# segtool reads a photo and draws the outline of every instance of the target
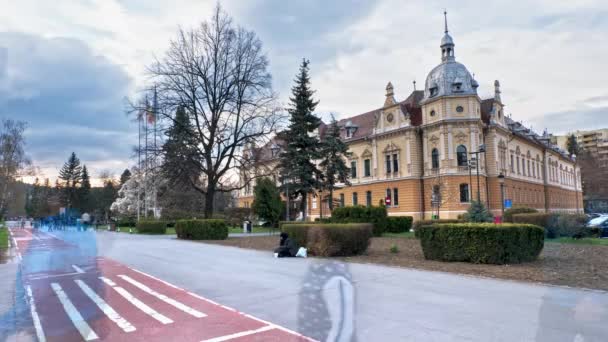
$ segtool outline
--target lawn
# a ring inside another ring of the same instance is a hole
[[[489,277],[531,282],[537,282],[597,289],[608,290],[608,273],[601,271],[608,269],[608,247],[594,244],[600,243],[604,244],[605,239],[596,239],[587,244],[579,241],[572,243],[568,240],[558,239],[558,241],[548,240],[538,260],[528,263],[509,265],[495,265],[432,261],[425,259],[419,242],[408,233],[402,233],[389,237],[385,236],[372,238],[370,246],[364,255],[336,259],[358,263],[372,263],[393,266]],[[253,236],[249,237],[230,237],[226,240],[203,242],[214,244],[260,250],[267,252],[270,258],[279,241],[276,236]],[[397,246],[398,253],[391,253],[391,246]]]
[[[279,230],[261,226],[255,226],[253,227],[252,228],[252,233],[268,233],[273,231],[276,232]],[[232,234],[243,233],[243,228],[241,227],[229,227],[229,233]]]
[[[0,227],[0,250],[3,250],[8,248],[9,244],[9,236],[8,229],[4,227]]]
[[[398,238],[415,239],[415,233],[413,232],[403,232],[399,233],[383,233],[382,237],[393,238]]]
[[[138,233],[136,228],[124,227],[118,227],[116,232],[129,233],[129,229],[132,229],[133,233],[137,234]],[[176,235],[175,228],[171,227],[168,227],[166,231],[165,235]]]
[[[585,238],[577,239],[565,237],[560,237],[562,238],[551,239],[547,239],[544,241],[551,243],[577,244],[584,245],[599,245],[608,246],[608,239],[604,238],[605,239],[595,238]]]

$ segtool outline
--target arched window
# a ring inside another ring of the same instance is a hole
[[[457,148],[456,155],[457,153],[457,160],[458,166],[466,166],[468,165],[467,154],[467,150],[465,146],[463,145],[459,145]]]
[[[437,148],[433,148],[431,155],[432,157],[432,168],[434,169],[438,169],[439,167],[439,150],[438,152]]]

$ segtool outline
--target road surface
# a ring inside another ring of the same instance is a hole
[[[112,340],[117,341],[302,341],[307,339],[344,341],[404,341],[606,341],[608,334],[608,294],[600,292],[371,265],[346,264],[315,259],[274,259],[270,253],[178,240],[170,236],[148,236],[103,232],[55,232],[51,234],[14,229],[12,234],[22,256],[21,273],[26,294],[31,290],[32,331],[47,341]]]

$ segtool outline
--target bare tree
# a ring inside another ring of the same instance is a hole
[[[28,167],[32,164],[24,152],[25,142],[24,132],[27,126],[25,122],[7,119],[3,119],[0,128],[0,216],[5,215],[7,208],[7,204],[14,194],[11,189],[17,178],[26,174],[30,171]]]
[[[158,95],[157,115],[173,122],[172,114],[180,105],[185,110],[192,126],[190,144],[194,153],[190,153],[188,162],[196,172],[186,173],[191,186],[205,196],[204,217],[211,217],[214,207],[214,200],[216,192],[229,192],[240,188],[231,178],[236,176],[236,169],[249,166],[242,149],[248,144],[261,142],[274,132],[279,119],[278,111],[275,105],[276,98],[271,88],[271,77],[268,71],[268,60],[262,50],[262,44],[255,33],[235,25],[230,17],[218,6],[210,20],[189,31],[180,30],[176,38],[172,40],[166,55],[149,68]]]

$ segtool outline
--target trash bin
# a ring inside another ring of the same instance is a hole
[[[109,226],[109,231],[116,231],[116,224],[114,223],[110,223]]]
[[[243,223],[243,233],[247,233],[248,231],[248,225],[249,221],[245,220]]]

